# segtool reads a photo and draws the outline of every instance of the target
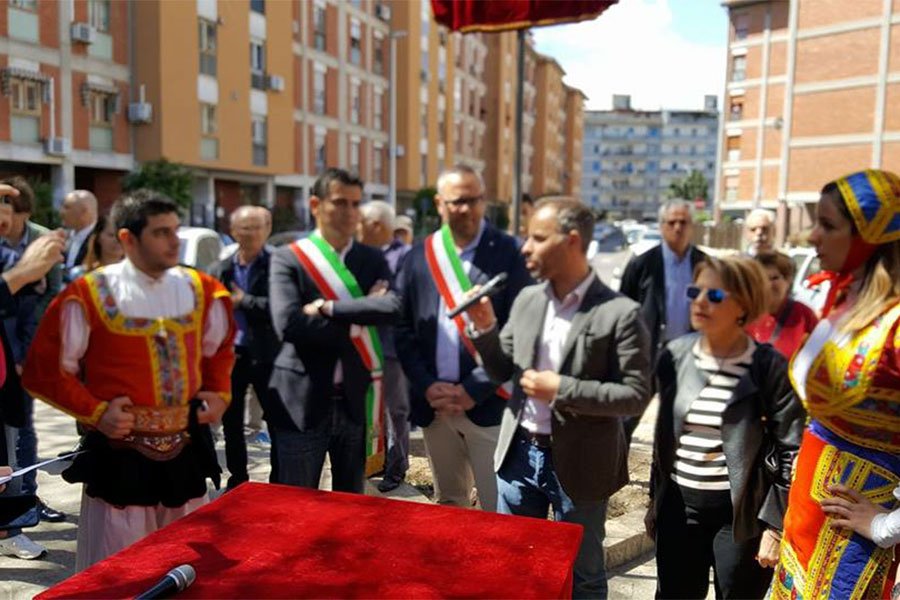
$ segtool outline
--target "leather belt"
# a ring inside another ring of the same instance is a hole
[[[519,436],[520,436],[531,445],[541,448],[551,448],[551,435],[533,432],[530,431],[521,426],[516,429]]]

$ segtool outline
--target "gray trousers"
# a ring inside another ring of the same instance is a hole
[[[396,358],[386,357],[384,372],[384,391],[385,407],[387,415],[385,421],[387,429],[387,451],[385,463],[385,479],[404,480],[408,467],[410,425],[409,421],[410,405],[407,381],[403,373],[400,361]]]

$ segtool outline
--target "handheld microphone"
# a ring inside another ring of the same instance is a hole
[[[484,297],[493,295],[501,290],[505,287],[508,277],[507,272],[501,272],[490,280],[473,296],[464,301],[452,310],[447,313],[448,318],[454,318],[458,315],[477,303]]]
[[[195,568],[188,564],[184,564],[171,570],[154,586],[141,594],[137,596],[135,600],[153,600],[161,598],[167,598],[176,594],[182,591],[194,583],[196,576]]]

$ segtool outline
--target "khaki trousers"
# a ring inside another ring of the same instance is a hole
[[[471,499],[473,484],[477,487],[479,502],[483,510],[496,513],[497,501],[497,486],[493,463],[493,458],[501,426],[482,427],[474,424],[464,414],[450,417],[436,415],[434,421],[423,430],[424,441],[434,479],[435,499],[437,503],[467,508],[472,506]]]

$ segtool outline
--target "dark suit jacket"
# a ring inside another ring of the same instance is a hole
[[[5,424],[12,427],[23,427],[25,423],[27,410],[24,391],[21,385],[20,379],[15,369],[15,362],[12,349],[9,344],[4,327],[0,327],[0,343],[3,347],[5,363],[6,377],[0,386],[0,431]],[[11,293],[5,280],[0,277],[0,318],[4,318],[15,314],[18,307],[15,297]],[[0,452],[6,449],[5,435],[0,435]],[[5,463],[7,454],[0,453],[0,463]]]
[[[561,380],[557,396],[552,402],[551,439],[554,469],[565,492],[576,502],[605,500],[628,482],[627,447],[621,417],[640,414],[650,400],[649,335],[640,317],[638,304],[613,291],[595,277],[571,323],[571,327],[562,349]],[[549,298],[548,283],[525,288],[516,300],[509,320],[500,332],[496,327],[473,340],[483,358],[485,366],[494,381],[512,380],[515,384],[512,397],[506,406],[495,456],[495,470],[500,470],[521,418],[527,398],[518,382],[524,370],[535,367]]]
[[[641,304],[641,313],[651,335],[651,354],[654,361],[666,342],[666,300],[664,262],[661,244],[640,255],[632,257],[625,269],[620,286],[620,292]],[[690,259],[692,269],[707,256],[696,247],[690,246]]]
[[[234,305],[235,312],[240,310],[246,319],[247,327],[242,345],[245,347],[251,359],[256,362],[270,364],[274,362],[279,348],[279,341],[272,324],[272,319],[269,304],[269,276],[271,255],[265,249],[251,270],[248,286],[240,303]],[[234,257],[232,256],[214,263],[208,272],[230,290],[235,282],[235,268]]]
[[[401,319],[395,330],[395,341],[398,355],[410,384],[411,421],[418,426],[427,426],[434,419],[434,412],[424,396],[429,386],[438,381],[436,362],[437,323],[440,301],[439,293],[426,263],[423,243],[418,243],[406,256],[400,273],[398,286],[403,299],[403,309]],[[506,322],[514,299],[522,288],[532,282],[525,267],[515,239],[486,224],[484,231],[475,252],[469,277],[473,284],[483,284],[500,272],[508,273],[508,284],[502,292],[492,297],[492,303],[500,325]],[[505,401],[496,394],[497,384],[491,381],[484,369],[478,366],[463,344],[459,343],[460,381],[451,383],[461,383],[477,405],[466,413],[472,422],[480,426],[494,426],[499,424]]]
[[[271,404],[284,407],[283,419],[275,414],[276,423],[304,431],[314,428],[322,419],[329,417],[334,393],[333,379],[336,363],[340,360],[343,366],[343,382],[347,413],[356,423],[365,424],[365,397],[371,378],[350,339],[350,325],[387,325],[395,322],[400,311],[400,299],[391,292],[384,296],[335,301],[331,317],[303,315],[303,305],[322,297],[314,282],[300,264],[290,245],[279,247],[270,260],[269,300],[275,332],[282,343],[274,364],[270,385]],[[345,257],[345,264],[355,277],[362,290],[366,292],[379,280],[390,281],[390,270],[380,250],[355,243]]]

